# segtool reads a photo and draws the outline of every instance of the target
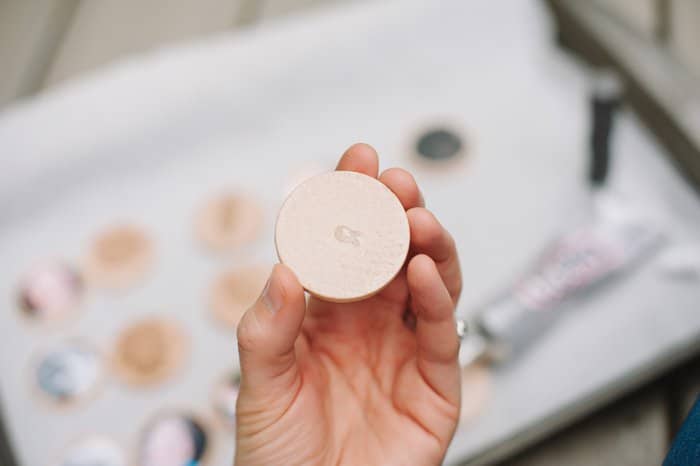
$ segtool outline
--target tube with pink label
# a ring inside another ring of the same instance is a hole
[[[505,293],[482,308],[469,325],[460,358],[463,364],[485,354],[492,359],[509,358],[524,350],[566,310],[573,307],[596,289],[609,282],[651,254],[662,241],[662,235],[656,227],[643,219],[627,215],[619,216],[601,215],[590,223],[577,228],[554,241],[539,257],[532,268]]]

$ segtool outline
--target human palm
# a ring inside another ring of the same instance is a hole
[[[276,265],[261,299],[246,313],[239,326],[238,339],[242,373],[241,389],[237,407],[237,431],[236,464],[240,466],[273,465],[439,465],[459,421],[460,387],[457,357],[458,345],[453,310],[461,289],[460,272],[453,239],[424,207],[421,194],[411,176],[402,170],[391,169],[379,177],[397,196],[406,209],[411,231],[411,251],[407,264],[395,279],[377,295],[359,302],[339,304],[311,298],[306,303],[302,288],[293,273],[283,265]],[[357,171],[376,177],[378,163],[375,151],[366,145],[354,145],[341,158],[338,169]]]

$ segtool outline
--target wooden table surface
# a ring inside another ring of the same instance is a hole
[[[0,62],[3,71],[0,75],[0,108],[18,99],[36,94],[61,82],[132,54],[229,29],[243,27],[290,14],[301,14],[324,3],[353,0],[152,0],[138,3],[119,0],[0,0]],[[641,466],[661,464],[670,440],[700,390],[700,358],[676,370],[650,385],[618,401],[561,432],[501,464],[522,466],[589,465]]]

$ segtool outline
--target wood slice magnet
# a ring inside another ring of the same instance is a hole
[[[305,289],[321,299],[336,302],[348,302],[362,300],[378,292],[397,275],[406,260],[410,239],[408,220],[400,201],[385,185],[374,178],[359,173],[347,171],[335,171],[310,178],[295,189],[283,204],[277,220],[275,238],[278,255],[282,263],[291,268]]]

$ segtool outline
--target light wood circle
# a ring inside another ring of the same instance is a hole
[[[290,267],[306,290],[324,300],[335,302],[348,302],[362,300],[380,291],[397,275],[406,260],[410,239],[408,220],[405,211],[398,198],[382,182],[363,174],[347,171],[335,171],[310,178],[295,189],[283,204],[277,220],[275,238],[278,255],[282,263]]]
[[[151,239],[145,231],[137,226],[125,224],[112,227],[99,233],[93,242],[85,260],[85,273],[89,282],[101,287],[122,288],[130,286],[146,275],[154,260],[154,249]]]
[[[182,366],[187,347],[186,337],[180,326],[173,322],[161,317],[149,317],[134,323],[122,330],[117,339],[114,350],[113,361],[117,375],[126,382],[135,386],[146,386],[160,383],[173,376],[178,369]]]
[[[201,242],[209,249],[216,252],[225,252],[235,250],[255,240],[262,226],[264,218],[262,209],[254,199],[245,196],[231,193],[222,195],[208,201],[199,212],[196,221],[196,233]]]
[[[210,294],[210,306],[214,316],[218,321],[228,327],[235,329],[248,308],[253,305],[265,286],[271,267],[260,266],[244,266],[223,272],[214,282]]]

